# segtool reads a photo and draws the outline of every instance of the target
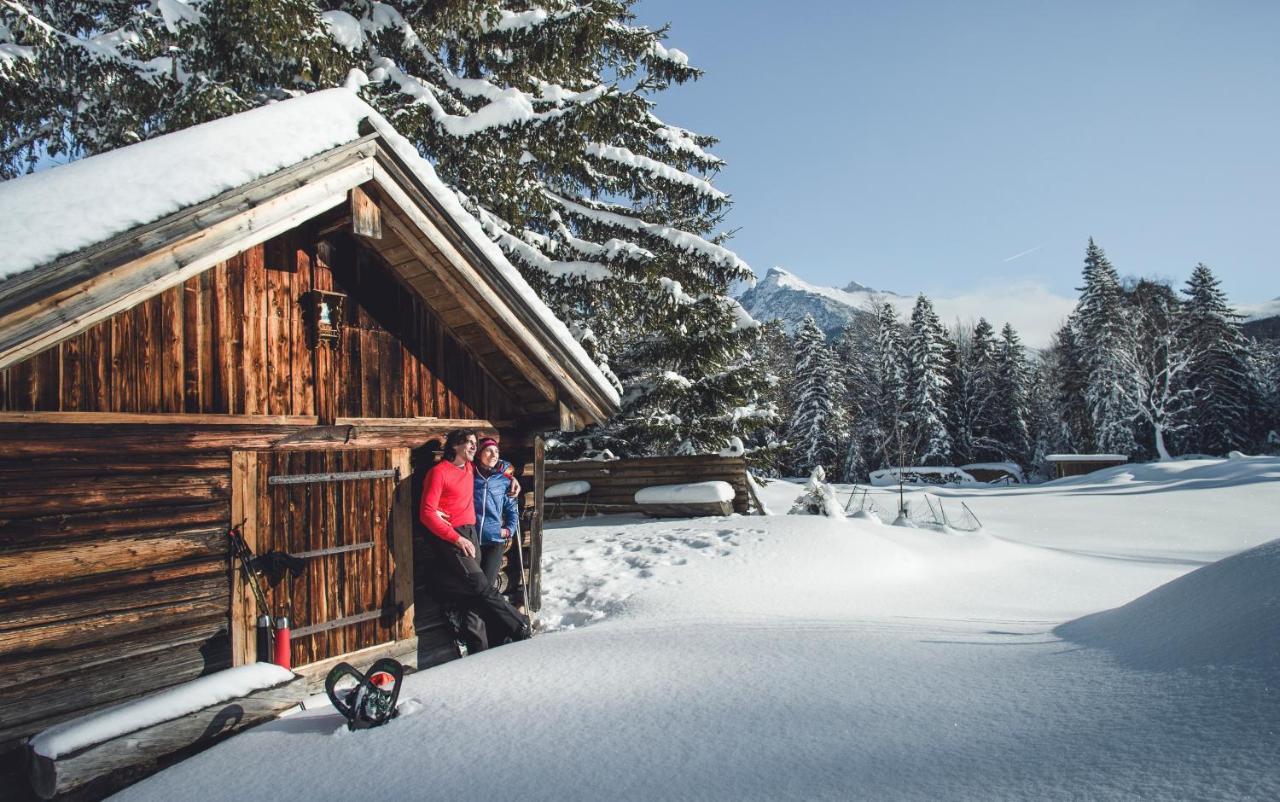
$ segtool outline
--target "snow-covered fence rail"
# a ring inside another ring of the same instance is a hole
[[[642,507],[635,500],[635,494],[646,487],[715,481],[727,482],[733,489],[732,510],[744,515],[751,511],[746,462],[742,457],[724,457],[713,455],[637,458],[601,461],[546,462],[545,480],[548,487],[560,483],[585,481],[590,484],[590,491],[555,504],[548,500],[544,514],[547,519],[574,517],[590,513],[619,513],[642,512]]]

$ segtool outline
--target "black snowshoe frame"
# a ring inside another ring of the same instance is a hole
[[[405,667],[392,658],[381,658],[371,665],[366,675],[346,662],[340,663],[333,667],[326,678],[325,686],[327,694],[332,703],[345,719],[349,730],[367,729],[380,726],[398,715],[397,704]],[[376,686],[369,678],[383,671],[394,679],[390,690]],[[337,684],[347,676],[357,681],[354,687],[338,689]]]

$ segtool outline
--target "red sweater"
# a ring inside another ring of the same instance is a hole
[[[441,460],[426,474],[421,501],[420,520],[432,533],[446,542],[453,543],[460,538],[454,528],[476,523],[474,508],[474,466],[470,461],[460,468],[447,460]],[[449,516],[447,523],[438,514],[441,510]]]

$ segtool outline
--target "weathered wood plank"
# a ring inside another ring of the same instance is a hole
[[[374,200],[360,187],[353,187],[350,191],[350,203],[352,219],[352,232],[359,236],[374,240],[380,240],[382,236],[382,226],[380,209]]]
[[[126,591],[176,582],[196,581],[212,577],[218,578],[227,587],[227,562],[225,554],[214,557],[198,558],[177,563],[104,574],[93,575],[52,585],[47,584],[21,587],[9,590],[0,598],[0,611],[30,609],[38,606]]]
[[[44,585],[131,569],[143,565],[162,565],[195,558],[219,556],[224,553],[224,533],[221,527],[214,528],[133,535],[119,535],[105,539],[61,543],[43,548],[0,552],[0,588],[5,590],[28,586]]]
[[[228,490],[228,477],[220,473],[171,476],[159,482],[154,478],[145,476],[72,477],[60,482],[58,486],[51,486],[45,478],[26,480],[11,479],[6,482],[6,494],[0,497],[0,517],[9,518],[132,507],[160,506],[199,502],[226,497]]]
[[[18,607],[0,611],[0,633],[9,633],[19,630],[37,628],[104,614],[124,613],[154,606],[227,596],[228,592],[225,576],[207,573],[201,576],[139,587],[131,587],[44,603],[36,607]]]
[[[243,566],[236,560],[231,566],[230,635],[232,666],[257,661],[255,624],[257,614],[254,597],[245,579]],[[232,455],[231,490],[231,507],[232,525],[238,528],[247,545],[256,552],[258,541],[256,506],[257,452],[235,451]]]
[[[186,299],[185,284],[164,291],[159,297],[158,336],[162,347],[160,361],[161,389],[160,410],[167,413],[181,413],[185,411],[185,389],[186,374],[185,365],[186,347],[183,339],[185,315],[183,306]]]
[[[118,637],[163,626],[176,619],[218,615],[226,609],[226,594],[222,591],[210,593],[158,606],[103,613],[71,621],[61,621],[24,629],[0,631],[0,657],[43,649],[63,649],[90,644],[111,637]]]

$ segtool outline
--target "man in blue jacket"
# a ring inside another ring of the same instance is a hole
[[[493,584],[501,567],[503,555],[512,536],[518,529],[518,510],[517,499],[509,494],[514,472],[512,465],[500,459],[498,442],[494,439],[485,437],[477,445],[474,486],[476,526],[480,533],[481,547],[480,563],[488,582]]]

